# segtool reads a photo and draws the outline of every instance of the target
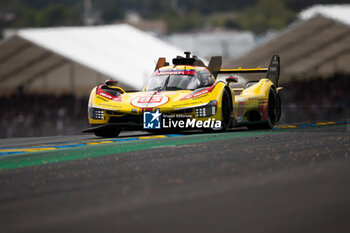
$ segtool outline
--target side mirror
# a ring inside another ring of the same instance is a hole
[[[110,86],[117,86],[118,85],[118,81],[114,80],[106,80],[105,83],[105,85]]]
[[[226,82],[229,84],[230,83],[237,83],[238,82],[238,78],[236,77],[231,76],[226,78]]]

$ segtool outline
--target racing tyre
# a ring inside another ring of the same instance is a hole
[[[121,130],[120,128],[116,129],[110,130],[112,129],[105,130],[105,129],[103,130],[95,131],[94,134],[99,137],[108,138],[117,137],[119,134]]]
[[[281,103],[280,98],[276,92],[277,91],[273,88],[270,88],[268,100],[268,120],[265,122],[261,124],[251,125],[248,126],[248,129],[272,129],[272,128],[276,122],[278,122],[279,119],[281,114]]]
[[[275,95],[277,96],[277,108],[276,113],[277,115],[276,122],[280,122],[279,121],[281,117],[281,111],[282,113],[281,108],[281,99],[279,95],[280,94]]]
[[[221,131],[227,131],[228,127],[229,128],[231,117],[232,108],[232,104],[230,99],[228,91],[225,88],[223,94],[222,99],[222,103],[221,110],[222,122],[221,120],[222,127]]]

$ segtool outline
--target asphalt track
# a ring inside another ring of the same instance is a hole
[[[309,127],[288,127],[266,131],[249,131],[240,129],[225,133],[174,135],[141,135],[137,132],[120,138],[125,140],[97,139],[90,135],[81,135],[65,137],[8,139],[0,139],[0,183],[0,232],[350,232],[350,141],[349,126],[345,124],[320,124]],[[36,150],[39,148],[52,148],[47,150]]]

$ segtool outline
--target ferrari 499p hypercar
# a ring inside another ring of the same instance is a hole
[[[280,67],[280,60],[278,55],[273,55],[268,68],[239,69],[221,69],[222,57],[212,57],[207,67],[200,59],[185,51],[186,57],[178,56],[172,60],[173,65],[169,65],[165,58],[159,58],[155,70],[142,91],[134,92],[128,92],[117,86],[117,82],[113,80],[107,80],[105,84],[98,85],[91,92],[88,105],[88,116],[91,127],[82,132],[93,132],[96,136],[105,137],[117,137],[121,130],[178,131],[193,129],[201,129],[205,131],[225,131],[231,127],[246,126],[250,129],[270,129],[279,120],[281,113],[281,104],[278,83]],[[241,76],[250,73],[263,73],[257,80],[247,81],[242,88],[236,86]],[[220,80],[217,75],[225,78]]]

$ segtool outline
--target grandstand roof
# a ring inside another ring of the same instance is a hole
[[[340,22],[350,25],[350,13],[349,15],[350,9],[350,4],[344,4],[340,5],[316,5],[308,8],[304,10],[299,14],[299,18],[306,20],[311,18],[318,14],[322,15],[329,18],[337,20]]]
[[[145,83],[145,79],[154,69],[158,57],[166,57],[168,61],[173,57],[183,53],[181,50],[133,27],[125,24],[118,25],[99,26],[81,27],[63,27],[39,29],[24,29],[20,30],[13,36],[0,43],[0,89],[7,87],[14,88],[24,84],[52,71],[68,63],[74,63],[100,74],[108,78],[112,78],[117,80],[121,86],[133,89],[141,89]]]
[[[272,54],[279,54],[281,58],[282,81],[292,75],[296,77],[329,76],[335,73],[350,73],[350,34],[350,3],[343,5],[317,5],[301,12],[299,16],[299,20],[291,25],[265,44],[254,49],[247,54],[237,59],[224,63],[225,67],[245,66],[250,67],[263,66],[267,66]]]

